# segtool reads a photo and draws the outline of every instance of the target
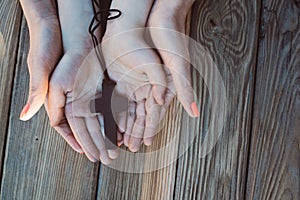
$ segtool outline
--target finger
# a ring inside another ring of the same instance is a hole
[[[60,125],[54,127],[54,128],[63,138],[71,147],[72,148],[77,152],[81,154],[85,153],[84,152],[82,148],[75,138],[70,128],[66,119],[63,120]]]
[[[169,68],[172,75],[177,94],[179,100],[183,106],[184,108],[191,117],[197,117],[199,116],[199,112],[194,97],[194,91],[191,85],[191,79],[190,68],[189,63],[182,59],[172,54],[167,53],[169,57],[173,57],[171,62],[169,62],[170,59],[163,59],[168,68]]]
[[[174,84],[172,84],[171,81],[167,89],[165,97],[165,104],[162,106],[166,109],[163,110],[166,111],[168,107],[169,106],[176,95],[176,92]]]
[[[132,101],[130,102],[129,102],[128,106],[128,110],[127,123],[126,130],[124,136],[124,145],[128,147],[129,146],[129,142],[130,136],[131,135],[134,124],[136,117],[136,103]]]
[[[59,24],[54,6],[51,2],[41,2],[31,1],[27,2],[21,1],[27,21],[28,21],[30,37],[30,47],[29,54],[27,59],[30,77],[29,93],[27,102],[20,115],[20,119],[24,121],[29,120],[38,111],[45,101],[48,88],[48,82],[49,76],[55,67],[62,53],[61,42],[61,38]]]
[[[138,102],[142,101],[148,97],[150,95],[151,91],[151,85],[147,83],[147,84],[141,86],[137,88],[136,89],[134,92],[134,98],[136,102]]]
[[[144,67],[145,73],[147,74],[149,81],[153,87],[153,94],[154,98],[158,104],[163,105],[164,103],[166,88],[167,84],[166,77],[165,73],[161,65],[162,64],[149,64]]]
[[[73,148],[80,153],[84,152],[83,151],[79,144],[76,140],[68,123],[65,116],[65,109],[66,100],[65,91],[62,87],[60,83],[59,83],[53,79],[50,81],[49,88],[47,98],[45,105],[47,113],[49,118],[50,124],[70,145]]]
[[[150,95],[148,99],[146,101],[146,114],[147,112],[146,119],[146,125],[143,138],[144,143],[146,146],[150,146],[152,144],[154,137],[157,132],[158,126],[161,119],[160,114],[163,107],[157,104],[153,98],[154,97]]]
[[[84,118],[74,116],[73,113],[72,109],[72,105],[67,105],[65,108],[66,117],[73,132],[76,139],[80,144],[86,155],[90,161],[95,162],[99,160],[100,156],[99,151],[97,147],[94,143],[88,131]]]
[[[50,122],[50,125],[54,127],[59,125],[63,118],[64,120],[65,116],[65,112],[66,98],[65,91],[61,86],[60,84],[55,81],[51,80],[49,86],[48,94],[47,97],[46,104],[45,104],[47,109],[45,110],[47,111]]]
[[[145,100],[141,100],[143,101],[138,102],[136,108],[136,118],[131,135],[130,134],[129,149],[133,152],[137,152],[141,144],[145,127],[146,112],[145,107]]]
[[[194,94],[193,89],[191,85],[191,79],[189,58],[188,43],[186,36],[184,34],[180,34],[180,29],[182,33],[185,26],[180,26],[177,24],[172,22],[167,25],[170,29],[159,29],[151,30],[151,36],[156,47],[162,59],[164,64],[168,67],[172,75],[178,98],[184,108],[191,117],[199,117],[199,112],[197,106],[194,99]],[[171,31],[171,29],[175,30],[176,31]]]
[[[67,121],[65,117],[66,116],[62,116],[61,120],[58,122],[57,120],[57,124],[50,123],[51,125],[64,139],[71,147],[73,149],[77,152],[81,154],[84,152],[81,147],[80,145],[75,138]],[[46,99],[45,108],[48,115],[49,116],[48,102]],[[51,120],[50,121],[51,123]]]
[[[118,128],[117,135],[117,145],[120,146],[122,145],[124,141],[123,140],[123,136],[125,132],[126,128],[126,124],[127,118],[126,112],[121,112],[116,115]]]
[[[124,112],[120,112],[122,113],[117,113],[116,116],[116,120],[118,127],[119,131],[122,133],[124,133],[126,129],[126,117],[127,119],[126,114],[128,113]]]
[[[97,118],[95,117],[88,117],[90,118],[85,118],[87,128],[94,143],[97,147],[100,153],[100,159],[103,164],[107,165],[111,163],[112,161],[112,159],[114,159],[118,156],[118,152],[117,151],[109,150],[106,149],[104,139],[101,133],[101,130],[99,122]],[[109,156],[109,151],[112,156],[113,157]]]
[[[118,129],[117,136],[117,145],[120,147],[124,142],[123,137],[124,133],[121,133]]]
[[[41,54],[37,55],[32,56],[31,53],[28,57],[28,65],[30,77],[29,93],[27,102],[22,111],[20,115],[20,119],[24,121],[28,120],[34,116],[35,114],[40,108],[44,103],[45,101],[48,89],[48,83],[50,74],[54,68],[54,67],[57,62],[58,58],[49,58],[49,60],[40,60],[43,56],[42,54],[48,54],[45,52],[38,52]]]
[[[156,103],[151,96],[147,99],[146,104],[146,110],[147,114],[146,121],[146,126],[144,134],[144,139],[143,139],[145,146],[149,146],[153,143],[154,137],[157,134],[159,126],[159,123],[162,122],[163,118],[165,115],[170,104],[176,95],[172,85],[170,85],[167,90],[166,92],[165,99],[165,104],[162,106],[156,104]]]

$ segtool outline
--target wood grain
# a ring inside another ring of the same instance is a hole
[[[186,128],[182,130],[182,134],[186,134],[196,130],[199,133],[189,151],[180,158],[177,164],[177,171],[176,173],[174,199],[244,199],[245,188],[247,169],[247,159],[251,126],[251,111],[254,87],[254,75],[256,60],[260,3],[259,1],[197,1],[193,8],[193,12],[191,26],[191,36],[203,45],[212,56],[222,76],[226,89],[228,103],[227,108],[228,114],[224,125],[223,132],[212,152],[202,159],[199,150],[201,147],[203,137],[210,124],[209,120],[211,115],[216,114],[211,112],[209,104],[209,92],[199,77],[194,74],[194,83],[198,89],[199,98],[201,102],[201,116],[198,123],[193,124],[188,121]],[[201,59],[198,64],[201,65]]]
[[[21,15],[22,15],[18,1],[12,0],[1,0],[0,3],[0,66],[0,127],[0,174],[2,171],[2,161],[4,156],[4,152],[7,128],[9,116],[10,102],[16,61],[16,54],[18,46],[18,42],[20,25]]]
[[[8,132],[8,138],[6,146],[6,157],[5,155],[1,192],[2,199],[93,199],[96,195],[97,181],[99,165],[91,163],[83,156],[74,152],[54,130],[49,126],[48,119],[44,110],[40,111],[33,119],[28,122],[21,122],[18,118],[21,110],[27,99],[29,76],[26,65],[29,43],[29,36],[25,20],[23,17],[19,46],[16,72],[12,98],[12,108],[10,112],[10,116]]]
[[[261,26],[259,48],[259,57],[258,57],[253,118],[253,122],[248,181],[246,197],[249,199],[269,200],[276,199],[300,199],[300,28],[299,24],[300,14],[299,9],[300,5],[299,1],[285,0],[279,0],[275,1],[264,1],[261,20]]]

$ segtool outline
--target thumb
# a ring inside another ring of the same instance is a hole
[[[186,111],[191,117],[199,117],[200,114],[198,108],[197,104],[195,100],[195,93],[192,87],[191,80],[191,74],[190,70],[188,42],[186,36],[174,30],[181,30],[182,28],[178,27],[171,22],[169,25],[171,25],[173,30],[169,29],[162,29],[164,28],[154,30],[151,32],[151,36],[156,47],[164,63],[171,73],[177,94],[179,100]]]
[[[191,84],[191,76],[190,67],[188,62],[181,58],[177,58],[176,56],[169,53],[165,53],[162,57],[164,61],[171,73],[177,94],[177,96],[182,105],[187,112],[191,117],[199,117],[199,112],[197,104],[195,100],[195,93]],[[167,61],[172,60],[172,63]],[[168,58],[167,60],[166,58],[167,56]]]
[[[49,26],[42,26],[35,27],[34,31],[30,30],[30,48],[27,62],[30,76],[29,93],[27,102],[22,111],[20,115],[20,120],[26,121],[32,118],[38,111],[44,103],[46,99],[48,88],[49,77],[56,65],[58,61],[61,54],[61,43],[60,34],[56,32],[50,36],[46,34],[49,32]]]
[[[28,61],[30,76],[29,93],[27,102],[22,111],[20,115],[20,120],[25,121],[26,121],[32,118],[38,111],[44,103],[45,101],[48,89],[48,81],[50,73],[44,70],[43,66],[39,68],[37,67],[30,66],[29,62]]]

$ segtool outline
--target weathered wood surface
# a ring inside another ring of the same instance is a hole
[[[21,10],[18,1],[5,0],[1,0],[0,3],[0,95],[0,157],[0,173],[2,170],[2,162],[4,155],[5,141],[8,122],[9,117],[10,101],[14,75],[17,52],[18,44],[19,32],[21,21]]]
[[[172,104],[166,119],[167,124],[158,135],[153,146],[149,148],[142,148],[141,152],[150,152],[162,146],[176,135],[185,135],[196,132],[197,136],[186,153],[169,166],[154,172],[138,174],[117,171],[101,165],[91,163],[85,158],[73,152],[58,134],[50,128],[44,111],[40,112],[29,122],[24,123],[18,120],[19,114],[26,100],[29,78],[26,63],[29,42],[27,26],[16,1],[2,0],[0,4],[1,32],[6,45],[4,57],[1,61],[0,78],[0,102],[1,106],[0,119],[0,156],[4,156],[2,150],[5,146],[5,158],[3,163],[0,162],[3,171],[1,179],[1,198],[7,199],[144,199],[279,199],[300,199],[300,101],[299,97],[300,85],[300,49],[299,2],[290,0],[249,1],[245,0],[229,0],[212,1],[198,0],[193,7],[191,18],[190,35],[208,50],[219,69],[226,87],[228,116],[222,134],[215,147],[205,158],[201,158],[199,150],[205,133],[210,124],[209,118],[212,114],[210,95],[206,86],[197,73],[193,73],[193,84],[199,97],[201,117],[197,120],[190,120],[176,101]],[[140,167],[152,165],[152,160],[144,160]],[[187,141],[178,140],[178,150]]]
[[[261,24],[258,59],[256,77],[255,95],[251,143],[247,189],[246,195],[247,199],[271,200],[283,199],[292,200],[300,199],[300,28],[299,24],[300,14],[300,5],[299,1],[285,0],[278,0],[276,1],[264,1],[261,19]]]
[[[256,56],[257,39],[259,16],[259,1],[199,1],[194,5],[191,26],[191,36],[201,43],[212,55],[225,83],[227,97],[228,101],[227,110],[228,114],[224,126],[223,133],[219,139],[217,144],[211,153],[203,159],[199,159],[199,150],[201,143],[201,135],[195,139],[194,144],[178,163],[176,182],[176,190],[173,196],[177,199],[243,199],[245,187],[247,170],[247,158],[251,125],[251,114],[252,100],[254,85],[254,75]],[[202,85],[199,91],[202,104],[202,113],[199,123],[199,127],[191,127],[190,130],[197,128],[202,135],[201,130],[205,130],[209,127],[208,116],[213,115],[207,107],[209,100],[208,92]],[[182,130],[183,135],[186,130]]]
[[[29,41],[29,36],[27,27],[24,17],[22,23],[16,67],[16,71],[12,97],[9,125],[7,134],[6,153],[3,169],[1,192],[2,199],[93,199],[96,195],[98,171],[99,171],[99,164],[95,164],[88,161],[85,157],[73,152],[60,136],[49,126],[48,119],[44,110],[40,111],[33,119],[28,122],[21,122],[19,119],[19,114],[27,99],[27,94],[29,82],[29,76],[26,63],[28,53]]]

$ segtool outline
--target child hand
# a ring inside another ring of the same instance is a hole
[[[189,114],[194,118],[199,115],[194,99],[194,95],[193,90],[190,84],[190,79],[189,63],[172,54],[167,54],[163,51],[159,51],[167,68],[162,65],[158,54],[150,48],[144,39],[144,30],[149,12],[153,2],[149,1],[145,2],[132,0],[132,3],[117,2],[113,2],[112,8],[117,8],[122,10],[123,16],[120,18],[108,23],[107,29],[102,46],[103,51],[106,62],[109,66],[108,70],[112,78],[122,85],[122,79],[131,79],[130,83],[135,83],[133,88],[129,89],[128,94],[134,94],[128,97],[132,99],[131,100],[129,112],[134,113],[128,116],[126,125],[120,129],[125,130],[124,139],[124,143],[132,151],[137,151],[142,141],[149,146],[152,142],[159,122],[163,116],[168,106],[175,95],[174,87],[176,86],[180,101]],[[169,38],[166,34],[158,39],[165,40],[166,47],[169,43],[175,44],[174,48],[178,48],[181,54],[187,52],[187,44],[179,38]],[[184,31],[184,26],[174,26],[172,29]],[[149,25],[155,25],[155,20],[153,17]],[[172,18],[171,24],[176,24],[175,18]],[[152,41],[159,42],[161,40],[156,40],[152,37]],[[154,17],[159,15],[154,13]],[[134,8],[130,5],[135,4]],[[165,23],[160,26],[164,27]]]

